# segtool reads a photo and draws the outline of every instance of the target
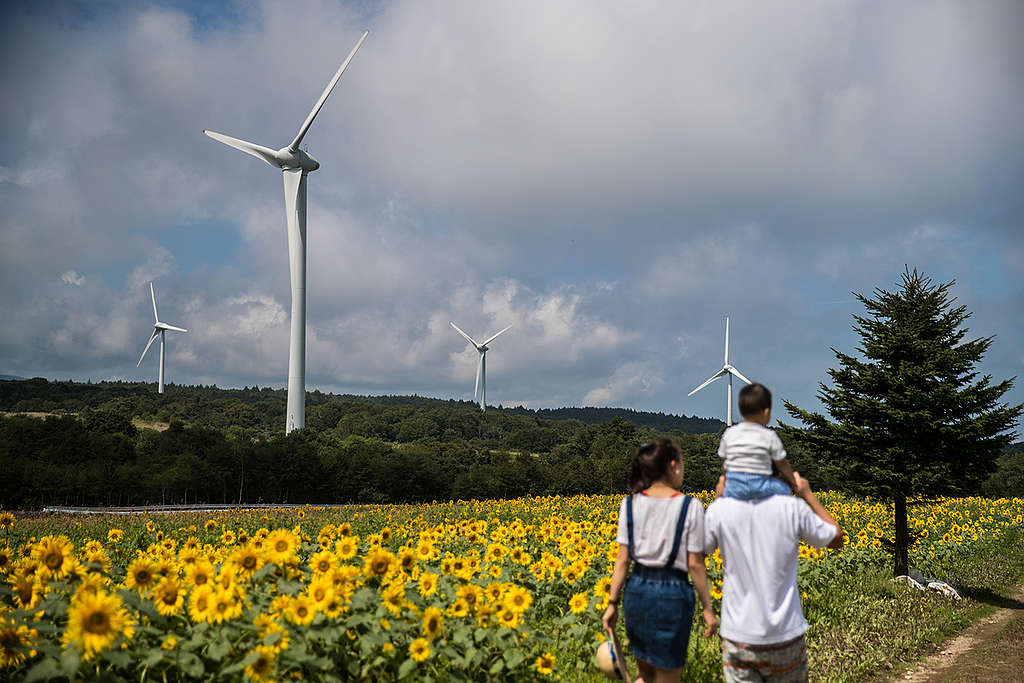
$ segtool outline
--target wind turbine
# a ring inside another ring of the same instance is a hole
[[[188,332],[185,329],[167,324],[160,321],[158,316],[154,289],[151,281],[150,285],[154,316],[154,329],[148,342],[144,349],[136,366],[139,367],[148,350],[158,336],[160,340],[160,353],[159,370],[158,393],[164,393],[165,342],[165,331],[169,330],[181,332]]]
[[[512,324],[493,335],[481,344],[477,342],[452,322],[450,321],[451,326],[472,345],[474,346],[479,353],[479,362],[477,368],[474,398],[479,394],[480,398],[480,409],[485,412],[486,392],[485,358],[488,347],[487,345],[499,336],[512,327]]]
[[[263,160],[270,165],[283,171],[291,288],[291,320],[286,423],[286,433],[304,427],[305,394],[306,252],[306,236],[307,174],[320,168],[320,163],[299,146],[312,123],[368,33],[364,33],[329,82],[290,144],[276,151],[259,145],[208,130],[202,131],[209,137]]]
[[[690,392],[688,396],[692,395],[721,377],[728,377],[727,404],[727,426],[732,426],[732,377],[735,376],[747,384],[751,384],[750,380],[746,378],[735,368],[729,362],[728,350],[729,346],[729,319],[727,316],[726,320],[725,343],[725,352],[723,368],[699,386]]]

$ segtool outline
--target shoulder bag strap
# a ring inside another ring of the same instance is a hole
[[[677,557],[681,541],[681,537],[685,526],[685,522],[689,505],[691,501],[691,497],[684,494],[684,498],[676,526],[673,544],[667,563],[665,565],[666,568],[672,568]]]
[[[630,559],[635,561],[634,556],[634,536],[633,513],[633,494],[630,494],[626,499],[627,530],[628,534],[628,552]]]

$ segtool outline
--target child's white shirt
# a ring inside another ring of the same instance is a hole
[[[772,462],[786,458],[787,454],[781,441],[774,431],[758,423],[744,421],[726,429],[721,439],[718,452],[723,461],[726,472],[739,472],[771,476],[772,472]]]

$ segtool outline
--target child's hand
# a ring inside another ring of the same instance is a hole
[[[715,499],[720,498],[724,495],[725,479],[725,475],[720,475],[720,476],[715,488]]]
[[[703,616],[706,623],[706,628],[704,634],[704,638],[710,638],[718,628],[719,621],[712,608],[703,609]]]

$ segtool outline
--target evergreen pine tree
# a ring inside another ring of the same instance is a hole
[[[993,337],[963,341],[968,331],[960,326],[971,314],[948,293],[955,281],[934,286],[929,278],[906,269],[897,292],[875,289],[872,298],[853,293],[866,309],[866,316],[854,315],[854,330],[861,339],[858,358],[833,349],[840,367],[828,371],[835,387],[820,386],[818,395],[833,420],[784,402],[789,413],[806,425],[806,429],[783,424],[784,433],[822,460],[822,467],[853,492],[891,501],[895,507],[894,575],[908,573],[908,550],[913,540],[908,532],[907,502],[919,498],[976,492],[995,467],[997,458],[1010,441],[1024,405],[1010,406],[1000,400],[1016,378],[993,384],[990,374],[979,378],[974,368],[991,344]]]

